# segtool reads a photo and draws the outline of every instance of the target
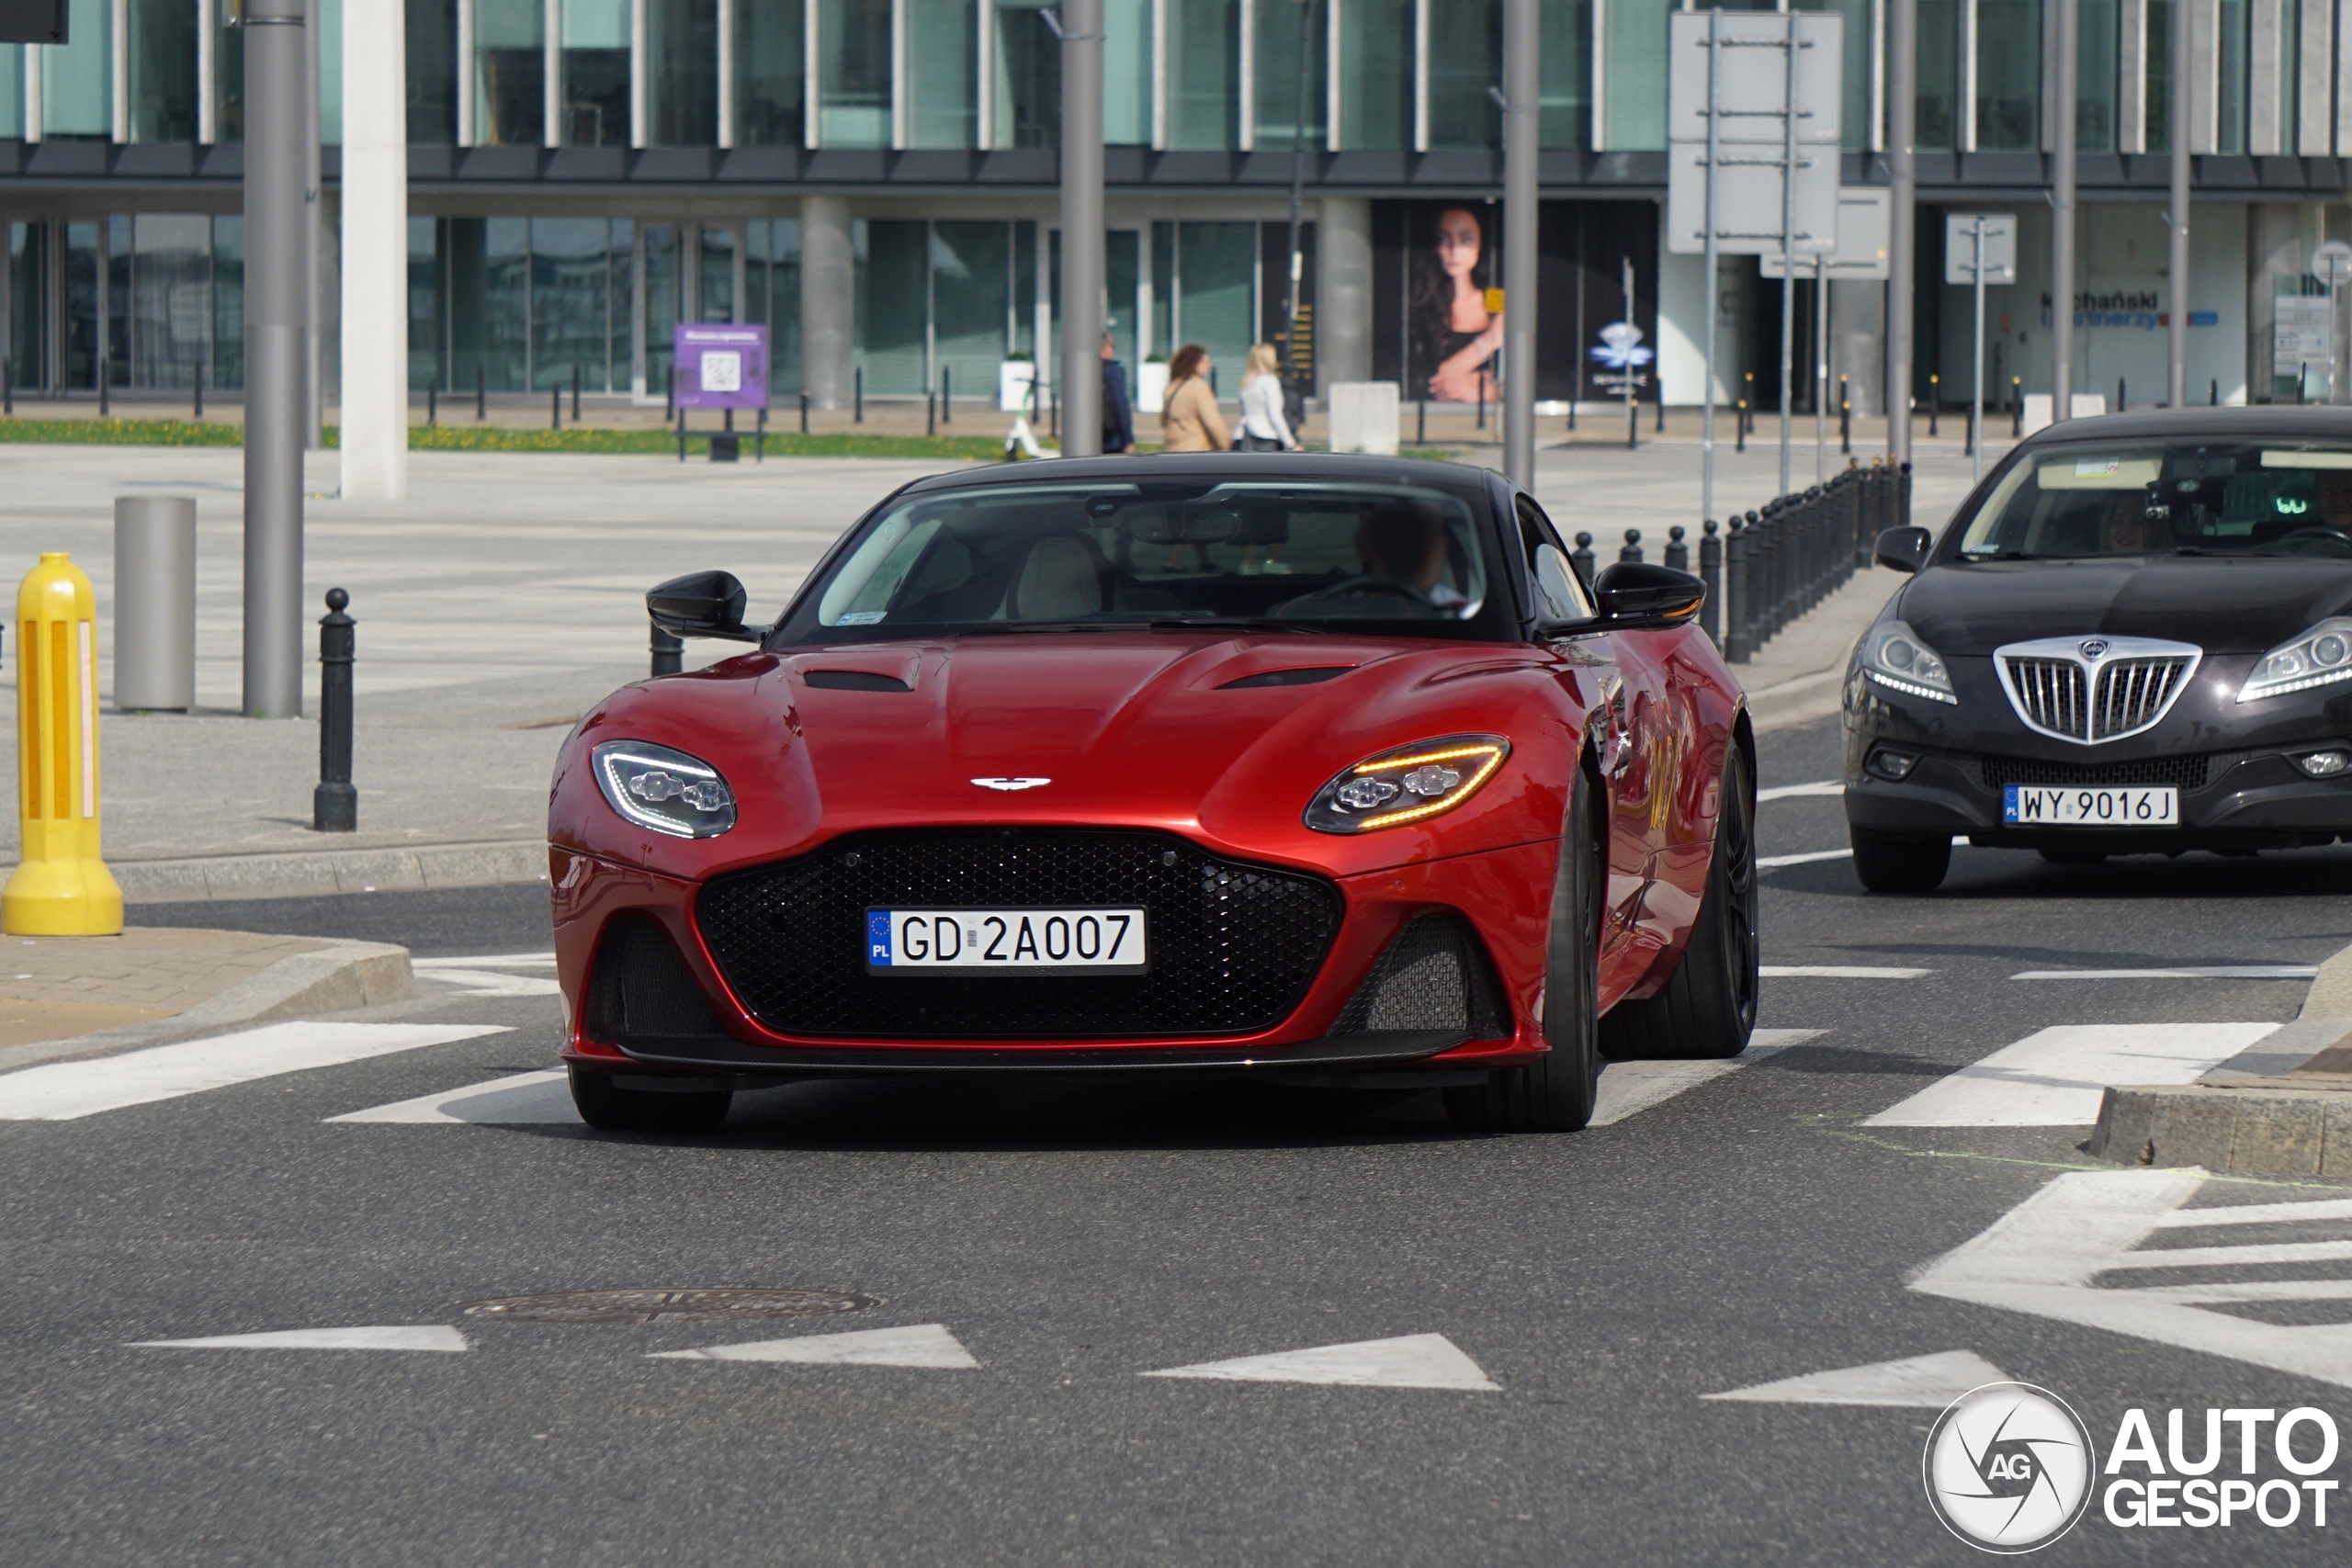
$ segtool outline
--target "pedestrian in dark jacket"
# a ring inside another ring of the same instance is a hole
[[[1102,341],[1101,355],[1102,362],[1102,449],[1105,454],[1125,453],[1133,447],[1133,412],[1125,369],[1114,358],[1114,339],[1106,333]]]

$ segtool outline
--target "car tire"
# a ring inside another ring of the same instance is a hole
[[[1755,1026],[1760,989],[1759,897],[1753,832],[1753,796],[1747,760],[1734,744],[1724,763],[1715,840],[1707,882],[1696,920],[1675,972],[1652,998],[1620,1001],[1600,1022],[1600,1054],[1610,1059],[1718,1059],[1736,1056],[1747,1047]]]
[[[1938,888],[1949,870],[1951,842],[1948,834],[1926,838],[1881,834],[1849,825],[1854,869],[1864,887],[1874,893],[1927,893]]]
[[[678,1092],[651,1091],[617,1088],[610,1074],[571,1065],[568,1074],[572,1100],[583,1122],[599,1131],[635,1133],[707,1133],[721,1126],[733,1097],[729,1090]]]
[[[1550,1051],[1529,1066],[1489,1071],[1485,1083],[1446,1089],[1442,1095],[1449,1117],[1457,1127],[1475,1132],[1565,1132],[1584,1128],[1594,1111],[1600,1065],[1597,1012],[1599,945],[1607,833],[1596,809],[1598,795],[1589,772],[1577,768],[1556,868],[1547,944],[1543,1029]]]

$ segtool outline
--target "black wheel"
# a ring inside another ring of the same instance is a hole
[[[1598,957],[1606,838],[1589,773],[1578,768],[1564,828],[1548,936],[1543,1031],[1551,1051],[1530,1066],[1489,1072],[1486,1084],[1447,1089],[1442,1095],[1451,1120],[1464,1130],[1492,1132],[1571,1132],[1588,1124],[1594,1111],[1600,1066],[1597,1025]]]
[[[1759,993],[1759,899],[1752,828],[1752,788],[1747,759],[1735,744],[1724,764],[1715,845],[1706,887],[1693,930],[1674,974],[1651,998],[1623,1000],[1600,1021],[1600,1041],[1602,1056],[1618,1059],[1729,1058],[1744,1051],[1755,1026]]]
[[[2104,851],[2065,848],[2044,847],[2036,852],[2044,862],[2057,865],[2090,865],[2103,863],[2109,856]]]
[[[569,1067],[569,1082],[575,1106],[586,1124],[602,1131],[645,1133],[702,1133],[716,1130],[723,1122],[731,1101],[730,1090],[676,1092],[650,1091],[617,1088],[609,1073],[584,1069],[575,1065]]]
[[[1865,888],[1876,893],[1926,893],[1938,887],[1949,870],[1951,845],[1950,836],[1907,837],[1881,834],[1849,825],[1855,872]]]

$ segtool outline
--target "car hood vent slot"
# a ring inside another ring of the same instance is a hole
[[[2203,655],[2197,646],[2155,639],[2093,637],[2052,638],[2008,645],[1995,650],[1995,669],[2019,720],[2037,733],[2081,744],[2098,744],[2143,733],[2157,725],[2186,689]]]

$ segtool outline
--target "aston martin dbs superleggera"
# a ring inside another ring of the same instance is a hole
[[[1858,874],[1874,891],[1919,893],[1942,882],[1955,834],[1979,846],[2036,850],[2052,863],[2097,863],[2114,853],[2254,852],[2352,839],[2352,414],[2337,407],[2161,411],[2059,423],[2027,439],[1986,477],[1938,541],[1921,527],[1889,530],[1877,545],[1881,562],[1914,573],[1856,648],[1844,686],[1846,808]]]
[[[653,619],[676,633],[757,645],[707,669],[625,687],[583,718],[560,752],[549,808],[553,914],[574,1098],[592,1125],[636,1129],[715,1126],[734,1090],[810,1077],[964,1071],[1228,1071],[1308,1084],[1438,1088],[1457,1122],[1483,1129],[1576,1129],[1590,1119],[1602,1055],[1731,1055],[1746,1047],[1758,1003],[1753,744],[1739,690],[1696,620],[1699,580],[1656,565],[1617,564],[1587,588],[1542,510],[1492,473],[1387,458],[1221,455],[1066,460],[925,479],[889,496],[843,536],[773,626],[743,626],[744,589],[723,571],[676,579],[648,594]]]

